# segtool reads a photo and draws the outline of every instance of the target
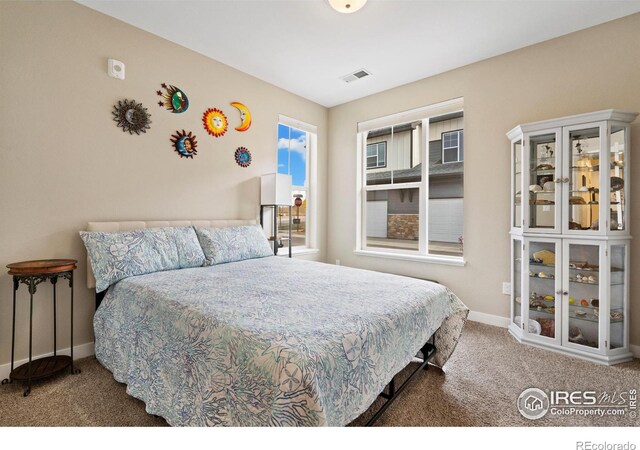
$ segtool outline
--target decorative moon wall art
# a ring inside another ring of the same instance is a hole
[[[189,158],[193,158],[193,156],[197,154],[197,145],[196,136],[190,132],[186,133],[184,129],[182,132],[176,131],[176,134],[171,136],[172,137],[171,142],[173,143],[175,151],[182,157]]]
[[[250,111],[248,109],[245,105],[239,102],[232,102],[231,105],[239,110],[241,114],[241,126],[234,128],[238,131],[242,132],[246,131],[250,128],[252,120]]]
[[[165,89],[165,93],[160,90],[156,91],[157,94],[165,99],[160,101],[158,103],[159,107],[164,107],[173,113],[183,113],[189,108],[189,100],[185,93],[180,89],[175,86],[162,83],[161,87]]]
[[[216,108],[209,108],[204,112],[203,117],[203,122],[205,130],[211,135],[215,137],[223,136],[226,132],[228,127],[228,122],[227,118],[224,113],[220,110]]]
[[[252,158],[250,151],[244,147],[238,147],[235,152],[235,157],[236,163],[240,166],[244,168],[248,167],[251,164]]]
[[[114,106],[114,110],[112,112],[114,121],[117,122],[117,126],[122,128],[124,133],[128,131],[131,136],[134,132],[138,135],[141,133],[146,133],[146,129],[150,129],[150,115],[141,103],[136,103],[136,101],[126,99],[120,101]]]

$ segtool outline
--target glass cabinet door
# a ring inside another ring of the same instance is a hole
[[[528,230],[547,232],[554,232],[559,231],[560,205],[560,190],[556,188],[560,172],[558,166],[561,160],[559,152],[559,145],[560,135],[559,130],[550,130],[536,135],[530,134],[525,135],[527,156],[529,165],[528,176],[528,188],[529,206],[526,220]]]
[[[512,277],[511,277],[513,301],[512,300],[511,317],[511,322],[517,326],[522,332],[522,295],[521,291],[522,281],[522,240],[518,239],[512,239]]]
[[[527,291],[528,303],[529,337],[534,339],[553,340],[560,342],[559,332],[560,328],[560,306],[561,292],[558,285],[561,278],[560,268],[556,266],[556,261],[560,261],[559,246],[559,241],[549,240],[527,240],[525,245],[528,261]]]
[[[624,231],[627,229],[626,202],[626,195],[625,183],[627,180],[626,174],[628,169],[626,167],[626,150],[628,146],[628,127],[619,125],[613,124],[610,127],[609,143],[610,191],[610,208],[609,229],[612,231]]]
[[[512,227],[517,228],[521,228],[523,223],[522,216],[522,140],[520,139],[512,143],[513,179],[512,190],[513,188],[513,220]]]
[[[600,216],[601,163],[600,158],[601,150],[602,124],[593,124],[589,126],[580,128],[574,127],[568,127],[565,136],[568,154],[567,175],[562,181],[569,183],[567,199],[564,200],[566,207],[564,229],[569,232],[596,233],[600,228],[599,220]]]
[[[600,349],[600,301],[601,293],[600,286],[601,244],[584,244],[571,241],[565,243],[565,265],[565,280],[564,287],[565,317],[563,333],[564,344],[586,350]]]
[[[627,248],[626,244],[612,244],[610,247],[610,256],[609,305],[609,317],[605,320],[609,320],[609,331],[608,348],[611,349],[621,348],[626,346],[625,337],[628,334],[624,331],[628,328],[627,319],[624,313],[627,296],[625,281],[627,278]]]

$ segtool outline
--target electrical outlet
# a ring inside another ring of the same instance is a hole
[[[337,266],[341,265],[340,259],[336,259],[335,265],[339,265]]]
[[[511,283],[509,282],[503,282],[502,285],[502,293],[506,295],[511,295]]]

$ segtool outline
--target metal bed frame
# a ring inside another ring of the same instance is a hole
[[[396,387],[396,380],[397,374],[392,379],[378,397],[386,400],[367,422],[364,426],[367,427],[373,426],[377,421],[398,397],[415,378],[420,371],[429,369],[429,362],[435,354],[437,350],[435,340],[435,333],[423,346],[420,351],[422,358],[417,368],[413,370],[406,380],[400,386]],[[95,301],[95,306],[96,310],[100,305],[107,292],[106,290],[96,294]],[[443,374],[442,369],[436,366],[433,366]]]

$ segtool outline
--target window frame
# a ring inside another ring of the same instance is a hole
[[[464,129],[458,129],[456,130],[452,130],[441,133],[442,152],[441,153],[442,159],[442,164],[447,164],[459,162],[463,162],[463,159],[460,159],[460,152],[461,142],[463,143],[462,147],[464,148],[464,142],[463,144],[464,134]],[[444,136],[450,134],[454,134],[455,132],[457,135],[457,145],[455,146],[445,147],[444,142]],[[453,149],[457,149],[457,156],[456,160],[450,161],[445,161],[444,152],[445,154],[445,149]],[[460,139],[462,134],[462,140]]]
[[[293,197],[295,191],[300,191],[304,192],[304,197],[307,201],[307,207],[305,213],[305,245],[292,246],[292,250],[293,254],[315,253],[319,251],[317,245],[317,197],[316,193],[317,189],[317,127],[313,125],[279,114],[276,130],[282,125],[296,130],[305,133],[306,146],[305,163],[305,176],[306,186],[291,185],[291,196]],[[278,146],[276,149],[276,172],[279,173],[278,168]],[[278,131],[276,134],[276,142],[279,142],[280,137]],[[295,204],[292,207],[292,215],[295,211]],[[283,256],[287,252],[283,252],[278,254]]]
[[[447,101],[358,123],[356,142],[357,146],[356,209],[356,247],[353,253],[357,255],[426,262],[458,266],[462,266],[466,264],[464,256],[453,256],[437,254],[430,254],[428,249],[429,215],[428,203],[429,199],[429,175],[428,152],[430,120],[447,114],[460,112],[464,114],[464,98],[457,98]],[[380,128],[397,126],[410,121],[414,122],[421,121],[422,127],[420,151],[421,164],[421,182],[416,182],[367,185],[367,161],[366,154],[368,133]],[[391,190],[408,188],[418,188],[419,206],[419,233],[418,250],[387,249],[378,247],[371,247],[367,245],[366,223],[367,213],[367,192],[377,190]]]
[[[371,157],[367,154],[366,158],[367,170],[385,168],[387,167],[387,140],[384,141],[376,142],[371,144],[367,144],[366,150],[368,153],[369,146],[375,145],[379,150],[379,147],[382,143],[383,146],[384,164],[382,165],[379,164],[380,158],[380,153],[378,149],[376,153],[376,162],[379,163],[375,166],[369,167],[368,164],[368,159]]]

